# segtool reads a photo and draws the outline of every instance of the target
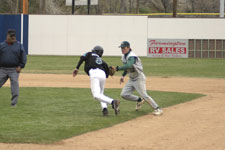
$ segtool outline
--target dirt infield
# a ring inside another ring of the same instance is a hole
[[[49,145],[27,144],[0,144],[0,150],[83,150],[161,150],[221,150],[225,149],[225,145],[224,141],[225,137],[225,79],[188,78],[176,78],[178,77],[166,78],[153,77],[151,78],[147,78],[147,88],[152,90],[184,92],[191,93],[200,93],[208,95],[193,101],[169,107],[164,109],[164,116],[156,117],[151,114],[116,125],[112,127],[88,133],[65,140]],[[33,87],[89,87],[89,79],[87,76],[81,75],[73,79],[71,75],[36,74],[21,74],[20,79],[20,86]],[[119,77],[108,78],[106,85],[106,88],[121,88],[124,86],[119,84]],[[8,86],[9,82],[5,85]]]

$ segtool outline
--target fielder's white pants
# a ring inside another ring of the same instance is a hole
[[[104,87],[106,79],[106,75],[104,71],[100,69],[96,68],[98,69],[93,69],[89,70],[89,73],[91,85],[91,91],[93,96],[96,100],[100,101],[102,109],[105,108],[107,108],[107,104],[111,104],[113,100],[113,99],[104,95]]]

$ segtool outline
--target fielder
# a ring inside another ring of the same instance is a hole
[[[107,79],[110,74],[111,76],[115,73],[110,69],[112,68],[108,67],[107,63],[102,60],[103,51],[104,51],[102,47],[100,46],[95,46],[92,50],[92,52],[85,53],[83,56],[81,56],[79,61],[74,71],[73,72],[73,77],[75,77],[78,73],[78,71],[82,63],[85,62],[84,70],[90,78],[91,90],[93,96],[96,100],[100,101],[102,109],[103,116],[108,116],[108,111],[107,104],[111,104],[113,109],[114,109],[116,115],[117,115],[119,111],[119,107],[120,101],[118,100],[113,99],[104,95],[104,88],[106,77]]]
[[[124,78],[128,72],[129,74],[129,80],[122,90],[121,95],[121,97],[127,100],[136,101],[137,103],[136,107],[136,111],[138,111],[142,106],[145,100],[154,110],[153,114],[156,115],[161,115],[163,112],[159,107],[152,97],[149,96],[146,91],[146,87],[145,82],[146,82],[146,78],[143,72],[143,67],[140,58],[133,53],[131,48],[130,47],[130,43],[126,41],[123,41],[119,47],[121,48],[122,54],[124,54],[122,57],[122,61],[124,65],[119,67],[119,66],[113,68],[117,71],[123,70],[124,71],[121,78],[120,79],[120,84],[124,82]],[[142,97],[139,97],[135,95],[132,94],[135,89],[139,94]]]

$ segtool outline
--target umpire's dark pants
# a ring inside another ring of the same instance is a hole
[[[0,89],[8,79],[9,78],[10,78],[11,90],[12,97],[11,100],[11,105],[16,105],[18,100],[19,94],[19,82],[18,84],[19,73],[16,72],[16,68],[10,68],[0,67]]]

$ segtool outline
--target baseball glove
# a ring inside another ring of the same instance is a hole
[[[113,66],[110,66],[109,69],[109,75],[112,76],[115,74],[116,70],[117,69]]]

